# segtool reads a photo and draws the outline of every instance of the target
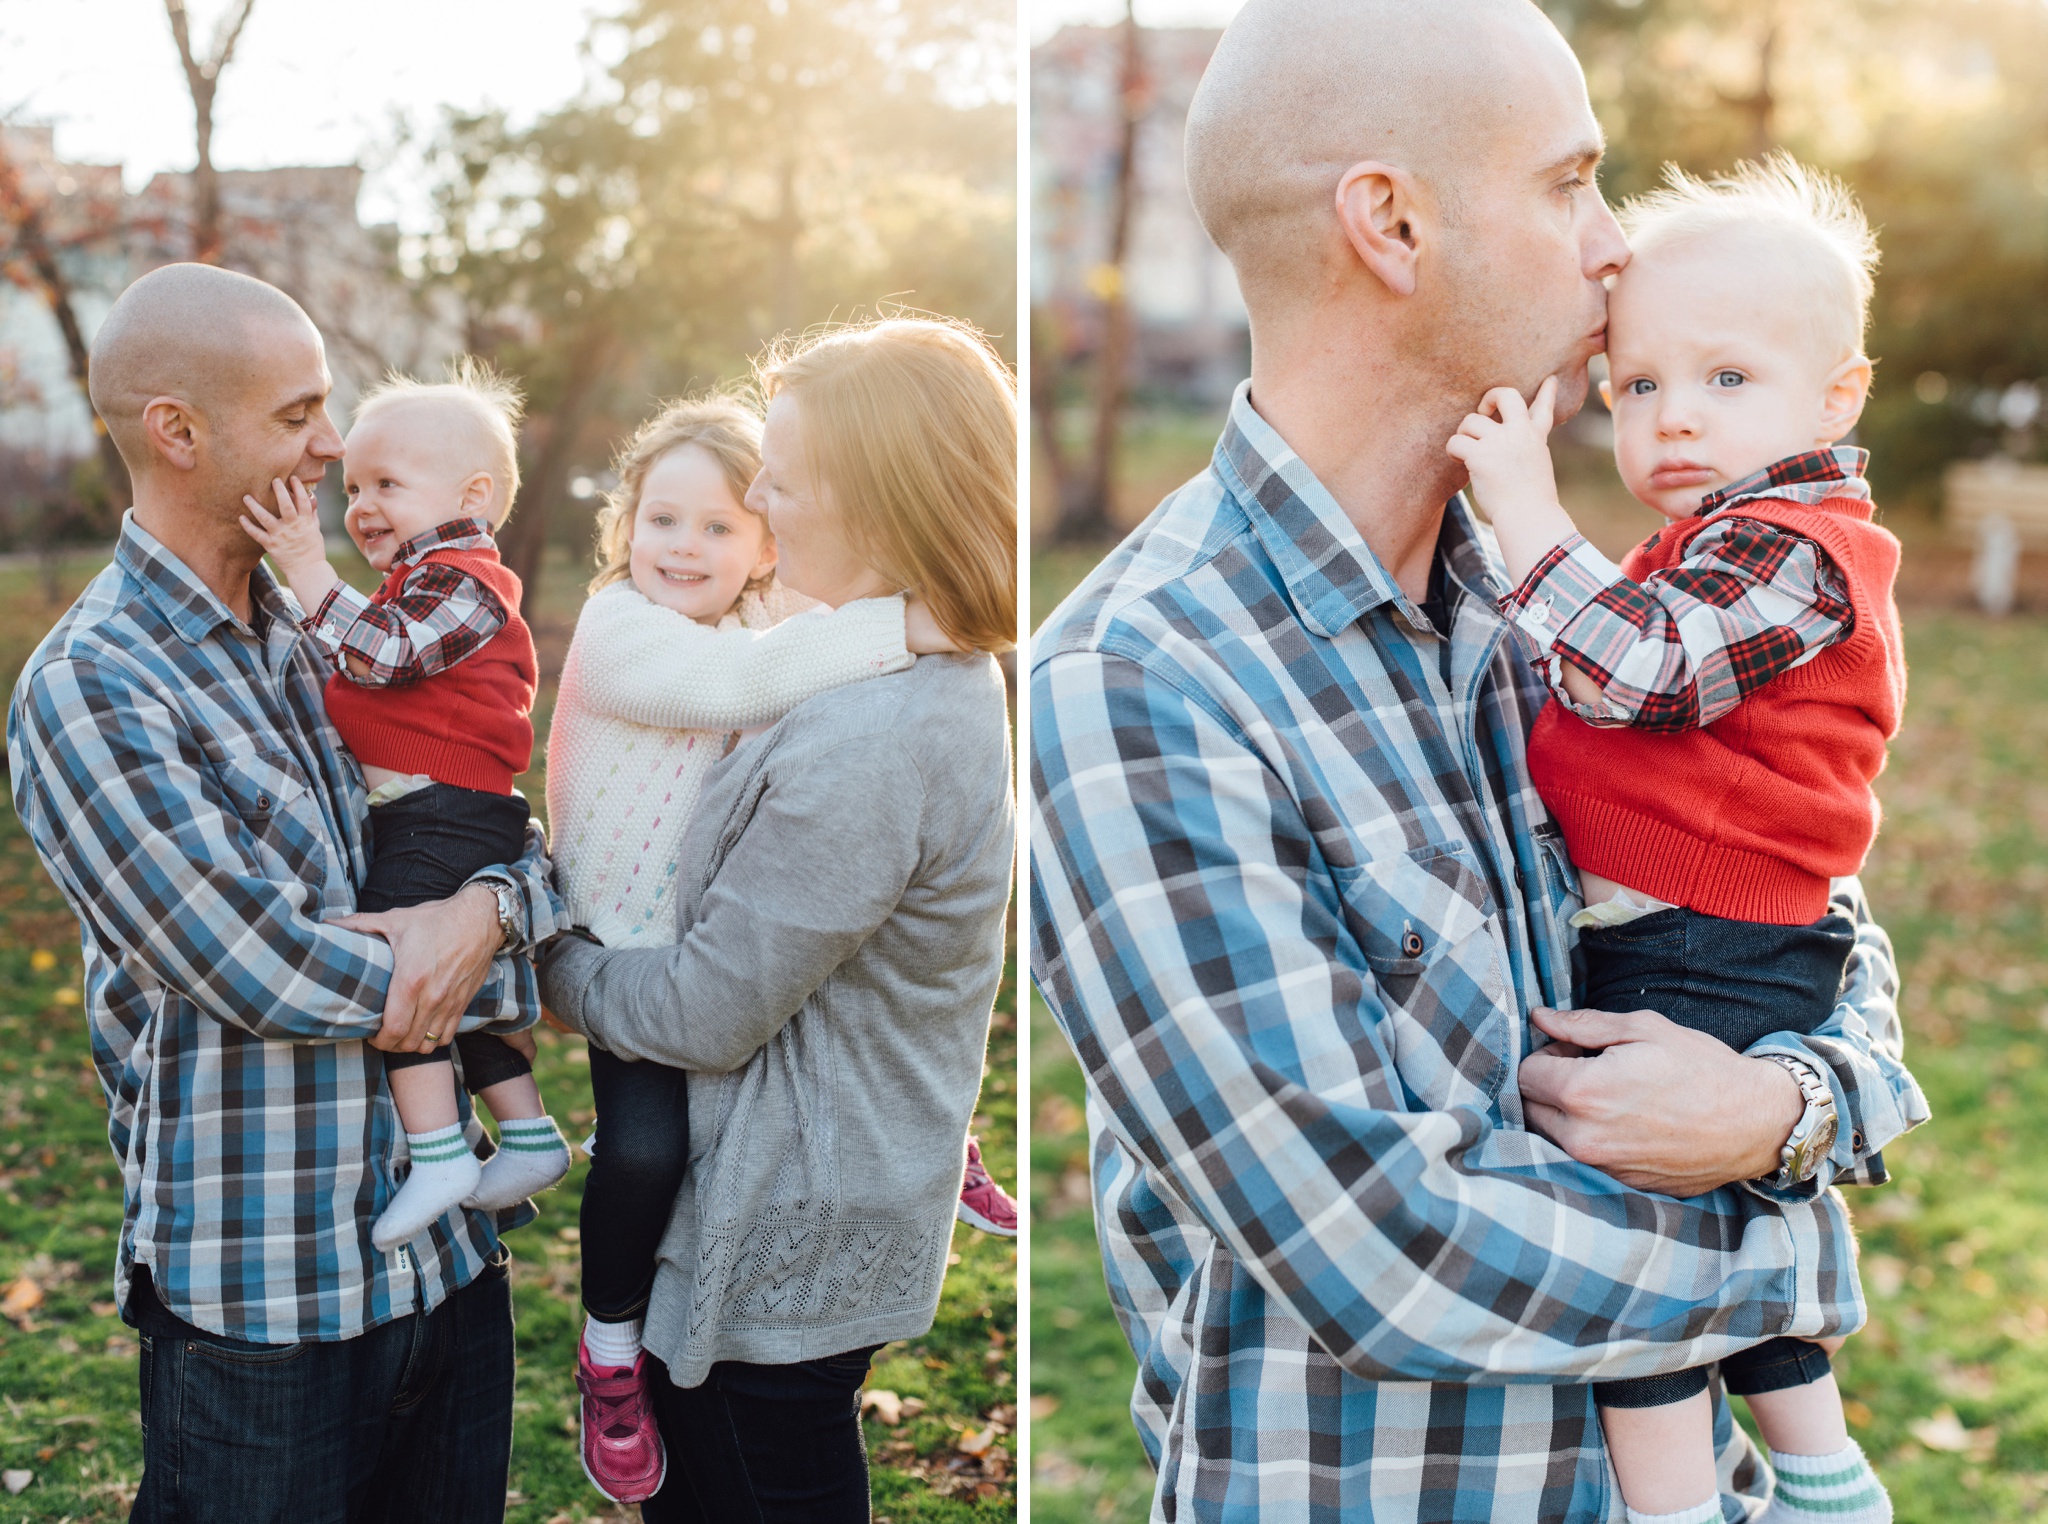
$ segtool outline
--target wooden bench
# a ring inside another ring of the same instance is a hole
[[[2015,598],[2019,557],[2023,548],[2048,548],[2048,465],[2024,464],[2001,456],[1984,460],[1959,462],[1949,467],[1944,476],[1945,516],[1953,531],[1966,535],[1978,546],[1973,578],[1978,601],[1988,614],[2010,613]]]

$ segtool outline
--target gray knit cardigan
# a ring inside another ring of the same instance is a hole
[[[607,949],[570,937],[557,942],[542,967],[542,991],[551,1010],[614,1054],[689,1069],[691,1162],[663,1239],[644,1338],[681,1387],[699,1384],[717,1360],[786,1364],[925,1333],[935,1316],[1002,958],[1015,832],[1004,685],[992,659],[925,656],[911,668],[814,697],[722,761],[707,780],[677,868],[678,944],[667,948]]]

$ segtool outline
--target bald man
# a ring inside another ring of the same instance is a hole
[[[452,1040],[460,1024],[530,1025],[539,1010],[528,948],[556,928],[537,829],[520,864],[485,870],[448,901],[376,915],[352,915],[368,863],[363,776],[328,722],[321,697],[328,669],[300,632],[301,610],[261,565],[261,549],[241,530],[242,499],[289,475],[313,485],[340,455],[320,334],[289,296],[257,280],[202,265],[172,265],[143,276],[117,300],[93,341],[90,391],[135,483],[114,558],[37,648],[14,689],[8,736],[15,805],[41,857],[81,920],[87,1017],[125,1191],[115,1282],[124,1317],[145,1336],[140,1395],[145,1460],[134,1520],[496,1520],[503,1516],[513,1373],[509,1293],[495,1216],[455,1210],[388,1255],[372,1248],[369,1228],[394,1193],[403,1147],[379,1051],[422,1051]]]
[[[1927,1114],[1900,1060],[1892,960],[1853,880],[1835,886],[1859,934],[1840,1008],[1817,1035],[1775,1034],[1741,1055],[1651,1014],[1570,1012],[1576,878],[1526,771],[1525,738],[1545,695],[1496,609],[1506,579],[1444,444],[1490,386],[1558,380],[1562,414],[1580,406],[1625,244],[1594,183],[1603,145],[1575,58],[1528,0],[1252,0],[1224,34],[1189,111],[1186,170],[1198,212],[1237,272],[1250,316],[1253,358],[1207,472],[1169,497],[1051,618],[1035,642],[1032,673],[1034,978],[1088,1075],[1097,1215],[1109,1286],[1139,1362],[1132,1414],[1157,1467],[1156,1520],[1621,1521],[1589,1382],[1684,1369],[1780,1334],[1831,1335],[1861,1322],[1847,1222],[1827,1185],[1879,1178],[1874,1152]],[[1767,1470],[1721,1410],[1727,1516],[1768,1492]],[[1840,1114],[1831,1153],[1786,1148],[1823,1111]]]

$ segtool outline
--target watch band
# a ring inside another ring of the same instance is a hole
[[[1777,1053],[1762,1056],[1785,1069],[1799,1087],[1805,1104],[1800,1118],[1781,1150],[1779,1167],[1765,1182],[1781,1189],[1789,1189],[1813,1178],[1822,1157],[1832,1148],[1838,1131],[1833,1091],[1814,1063]]]
[[[498,920],[501,933],[500,951],[517,944],[524,929],[524,905],[515,886],[506,880],[495,878],[478,880],[492,892],[496,903]]]

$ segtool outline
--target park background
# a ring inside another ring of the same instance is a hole
[[[2038,425],[2048,360],[2048,6],[2033,0],[1544,0],[1582,61],[1610,150],[1602,178],[1611,202],[1651,187],[1665,161],[1711,173],[1779,146],[1845,177],[1861,198],[1884,244],[1870,344],[1879,379],[1860,431],[1883,520],[1908,546],[1899,589],[1911,662],[1911,703],[1879,789],[1886,816],[1864,882],[1899,951],[1908,1059],[1932,1102],[1935,1121],[1886,1151],[1896,1183],[1850,1196],[1859,1225],[1872,1322],[1838,1361],[1852,1429],[1887,1478],[1901,1524],[2037,1518],[2048,1508],[2048,1196],[2038,1163],[2048,1145],[2048,769],[2048,575],[2022,555],[2014,610],[1992,618],[1975,607],[1973,538],[1949,509],[1944,475],[1955,462],[2046,460]],[[1228,266],[1204,238],[1182,184],[1180,143],[1187,102],[1235,0],[1039,1],[1030,13],[1033,627],[1120,536],[1207,460],[1231,390],[1249,365],[1243,315]],[[1045,1524],[1143,1520],[1154,1480],[1127,1414],[1134,1364],[1107,1302],[1093,1231],[1081,1072],[1037,998],[1032,998],[1032,1518]],[[1556,443],[1564,499],[1595,543],[1617,556],[1658,523],[1619,486],[1598,399]]]
[[[590,573],[593,515],[614,447],[663,397],[745,376],[748,358],[776,335],[901,307],[963,316],[1016,362],[1017,21],[1011,0],[364,0],[0,0],[0,674],[7,681],[107,555],[127,482],[82,396],[84,350],[100,318],[130,280],[171,259],[206,258],[270,279],[300,300],[327,338],[338,422],[362,387],[393,366],[433,375],[452,354],[479,353],[524,381],[529,393],[521,498],[501,543],[524,582],[544,675],[535,728],[545,736],[558,673]],[[140,1472],[134,1341],[110,1301],[121,1192],[81,1015],[77,925],[31,852],[10,805],[0,809],[0,1424],[0,1521],[124,1518]],[[882,1351],[865,1395],[877,1517],[897,1521],[1014,1519],[1016,1245],[961,1229],[932,1334]],[[638,1517],[603,1502],[584,1480],[576,1453],[577,1211],[585,1159],[579,1147],[569,1181],[541,1199],[539,1222],[512,1235],[519,1366],[507,1518],[527,1524]],[[1004,982],[975,1129],[999,1181],[1016,1178],[1016,989]],[[592,1121],[584,1045],[541,1029],[540,1080],[573,1141]],[[329,472],[322,503],[338,528],[338,472]],[[539,807],[545,784],[539,758],[522,786]],[[361,561],[337,559],[358,586],[377,581]]]

